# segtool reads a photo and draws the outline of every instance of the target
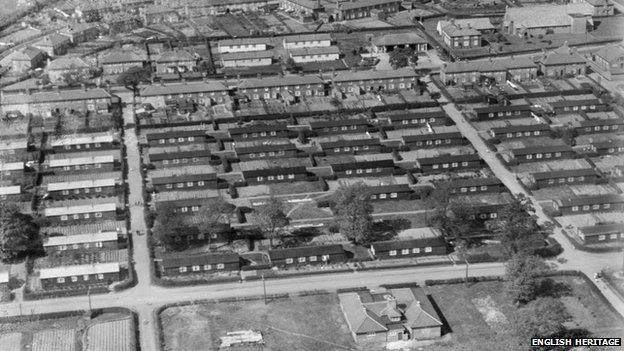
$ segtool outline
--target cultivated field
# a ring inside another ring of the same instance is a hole
[[[428,288],[448,323],[450,332],[440,341],[426,347],[427,351],[476,350],[517,350],[511,345],[517,345],[517,341],[510,329],[509,321],[515,308],[510,305],[505,295],[501,282],[483,282],[474,284],[467,289],[464,284],[432,286]],[[592,335],[598,337],[624,337],[624,322],[601,301],[586,284],[585,280],[575,277],[555,277],[556,282],[569,286],[570,291],[561,298],[572,318],[565,326],[570,329],[586,330]],[[591,351],[601,349],[596,348]]]
[[[32,319],[13,323],[3,323],[0,318],[0,351],[131,351],[136,350],[135,343],[135,328],[133,318],[128,313],[104,313],[92,319],[85,318],[82,314],[63,318],[43,319],[39,320],[36,314]]]
[[[86,333],[86,338],[84,344],[85,351],[130,351],[136,349],[135,340],[135,330],[132,318],[128,317],[122,319],[104,322],[92,325],[88,329]]]
[[[352,340],[335,295],[320,295],[316,296],[300,297],[271,301],[266,306],[262,300],[245,302],[223,303],[214,303],[167,308],[160,315],[164,332],[165,350],[172,351],[217,350],[219,347],[219,337],[230,331],[250,329],[261,331],[265,342],[264,346],[246,346],[236,347],[236,350],[308,351],[353,349],[355,345]]]

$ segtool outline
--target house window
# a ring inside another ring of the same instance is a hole
[[[71,280],[72,282],[76,282],[78,281],[78,277],[76,276],[71,276]]]
[[[419,254],[420,252],[420,248],[413,248],[412,251],[413,254]]]
[[[200,266],[198,265],[193,265],[192,267],[192,271],[197,272],[195,271],[200,271]]]
[[[604,241],[606,239],[606,235],[599,235],[598,238],[599,241]]]
[[[97,276],[98,280],[103,280],[104,278],[104,274],[98,274]]]
[[[402,249],[401,252],[402,255],[406,255],[410,253],[410,250],[408,249]]]
[[[424,251],[427,253],[433,252],[432,251],[432,247],[425,247]]]
[[[89,279],[89,275],[83,275],[83,281],[88,281]]]
[[[574,212],[578,211],[579,210],[579,206],[572,206],[571,210]]]
[[[316,262],[317,260],[317,256],[311,256],[308,258],[310,262]]]
[[[209,264],[207,264],[203,266],[203,268],[205,271],[213,269],[211,268],[213,267]]]
[[[217,264],[217,269],[224,269],[225,267],[226,266],[222,263],[218,263],[220,264]]]
[[[63,283],[65,282],[65,278],[63,277],[58,277],[57,279],[57,283]]]
[[[291,264],[294,262],[292,258],[286,258],[285,261],[286,262],[284,263]]]
[[[187,267],[185,266],[181,266],[180,268],[179,266],[179,271],[180,273],[184,273],[187,272]]]
[[[390,256],[395,256],[397,255],[397,251],[395,250],[390,250],[389,253]]]
[[[299,263],[303,263],[306,262],[306,258],[304,257],[299,257],[298,260]]]

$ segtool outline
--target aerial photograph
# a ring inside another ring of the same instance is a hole
[[[0,351],[622,351],[624,335],[624,0],[0,0]]]

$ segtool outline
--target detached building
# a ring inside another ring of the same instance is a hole
[[[89,265],[78,265],[49,268],[42,268],[39,272],[39,277],[41,281],[41,285],[44,290],[50,290],[65,289],[69,287],[78,287],[104,285],[109,285],[120,280],[120,268],[119,263],[100,263]]]
[[[372,243],[370,247],[371,253],[378,259],[390,259],[412,257],[418,257],[436,255],[446,255],[447,251],[447,246],[439,229],[431,227],[415,228],[402,231],[396,240],[376,242]]]
[[[403,340],[417,340],[439,338],[442,334],[442,320],[433,307],[427,296],[421,288],[399,288],[388,291],[374,292],[366,290],[339,294],[340,305],[354,340],[366,343],[385,343]]]
[[[401,33],[385,35],[377,37],[378,36],[373,37],[372,40],[373,47],[375,52],[390,52],[398,48],[410,48],[417,52],[426,52],[428,49],[428,41],[417,34],[412,32]]]
[[[515,161],[519,163],[523,163],[545,161],[553,159],[566,159],[573,158],[576,154],[570,146],[566,145],[554,145],[552,146],[534,146],[516,149],[512,149],[511,153]]]
[[[158,74],[174,74],[192,72],[197,70],[197,57],[188,51],[184,50],[171,50],[162,52],[155,60],[156,72]]]
[[[220,40],[218,43],[218,50],[220,54],[227,53],[247,52],[258,51],[267,51],[267,38],[236,38],[234,39],[230,39]]]
[[[474,108],[474,113],[479,121],[494,119],[524,118],[531,116],[531,106],[526,104],[520,105],[493,105],[491,106]]]
[[[167,177],[156,177],[151,180],[152,186],[155,192],[178,191],[195,191],[205,189],[217,189],[218,183],[218,179],[216,173],[207,173],[203,174],[184,174]]]
[[[480,169],[484,164],[484,162],[478,154],[449,155],[448,154],[435,157],[418,158],[418,165],[422,173],[436,173],[452,171],[458,171],[472,169]]]
[[[118,190],[117,180],[113,177],[108,179],[92,179],[86,180],[51,183],[47,184],[47,192],[50,198],[54,199],[58,199],[74,197],[78,197],[82,198],[87,197],[92,197],[113,196],[117,194]]]
[[[576,48],[571,48],[565,45],[557,49],[546,53],[538,59],[540,66],[540,70],[546,77],[562,77],[568,75],[581,75],[586,73],[586,68],[587,64],[584,58],[577,52]]]
[[[251,185],[258,184],[280,182],[290,182],[307,180],[307,171],[306,167],[300,166],[298,167],[279,167],[263,169],[246,170],[242,172],[244,180]]]
[[[525,138],[532,137],[549,136],[551,133],[550,125],[541,123],[539,124],[519,125],[515,125],[502,127],[498,127],[490,129],[490,134],[493,138],[497,138],[503,140],[508,139]]]
[[[320,142],[321,149],[328,155],[337,154],[352,154],[375,153],[379,153],[382,149],[382,145],[378,139],[357,139],[353,140],[341,140],[330,142]]]
[[[599,177],[598,172],[592,168],[583,168],[585,169],[563,170],[556,170],[545,172],[530,173],[536,188],[541,188],[567,185],[588,184],[595,184]]]
[[[347,259],[347,255],[342,245],[323,245],[319,246],[307,246],[292,248],[268,250],[268,254],[272,265],[277,267],[292,266],[311,264],[324,264],[345,262]]]
[[[397,200],[402,199],[410,199],[413,193],[413,191],[408,184],[392,184],[390,185],[384,185],[372,186],[369,188],[370,194],[369,198],[372,201]]]
[[[586,57],[591,68],[605,78],[609,80],[619,80],[624,79],[624,48],[621,44],[617,45],[611,44],[607,44],[607,45],[592,53]]]
[[[481,47],[482,33],[469,25],[461,26],[463,25],[452,22],[440,28],[440,34],[442,37],[444,42],[449,48],[454,49]]]
[[[239,271],[242,264],[242,259],[236,252],[208,252],[200,255],[191,255],[182,253],[166,254],[156,260],[161,276],[165,276],[169,277],[193,274],[210,273],[214,273],[228,271]]]
[[[289,50],[289,56],[297,63],[319,62],[328,61],[334,61],[340,59],[340,52],[337,46],[320,46],[318,47],[313,47]]]
[[[331,46],[332,39],[330,34],[326,33],[321,33],[317,34],[305,34],[293,36],[288,36],[283,39],[283,45],[285,49],[298,49],[314,47],[327,47]]]
[[[401,7],[401,0],[354,0],[350,1],[337,2],[334,9],[331,12],[334,17],[334,20],[340,21],[347,20],[351,20],[368,17],[381,14],[391,14],[400,11]]]
[[[270,51],[249,51],[247,52],[239,52],[225,53],[221,54],[221,65],[225,68],[240,67],[244,67],[267,66],[272,64],[273,58],[273,53]]]
[[[553,208],[562,215],[569,215],[583,213],[599,212],[624,211],[624,196],[612,194],[606,195],[590,195],[578,196],[574,198],[562,199],[553,201]]]
[[[596,244],[622,241],[624,238],[624,223],[610,223],[608,224],[599,224],[591,226],[581,227],[577,229],[577,234],[584,244]]]
[[[582,3],[571,3],[564,5],[540,5],[517,7],[507,7],[502,26],[505,33],[514,35],[526,37],[530,35],[536,36],[550,34],[583,34],[587,32],[587,27],[593,25],[592,17],[594,10],[592,6],[584,2]]]
[[[390,159],[388,160],[364,161],[357,161],[348,163],[332,164],[330,165],[335,176],[339,178],[344,177],[377,177],[390,175],[394,174],[394,161]]]
[[[49,207],[44,209],[43,213],[44,217],[54,225],[67,225],[78,224],[75,222],[97,221],[109,219],[117,219],[117,204],[113,203],[101,203],[101,204],[61,207]]]
[[[140,50],[115,50],[103,56],[99,61],[99,63],[103,70],[103,74],[110,75],[120,74],[132,68],[143,68],[147,60],[147,56],[145,52]]]
[[[87,250],[102,250],[106,249],[110,250],[119,249],[118,240],[119,236],[117,232],[113,231],[107,232],[93,233],[64,236],[57,236],[49,237],[44,240],[43,246],[47,254],[50,255],[56,253],[64,253],[68,251]]]

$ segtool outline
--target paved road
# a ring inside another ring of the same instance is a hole
[[[532,201],[539,224],[552,222],[536,199],[522,187],[515,174],[505,167],[500,159],[496,157],[496,153],[490,150],[478,134],[477,130],[465,119],[463,115],[454,104],[445,104],[443,108],[456,124],[459,129],[475,148],[494,173],[507,187],[513,194],[523,194]],[[561,245],[565,251],[558,257],[566,262],[558,264],[560,269],[572,269],[581,271],[590,278],[598,271],[605,267],[619,267],[621,263],[621,253],[590,253],[578,250],[571,244],[560,227],[555,227],[553,236]],[[606,286],[599,283],[598,287],[620,314],[624,316],[624,302],[620,299]]]

